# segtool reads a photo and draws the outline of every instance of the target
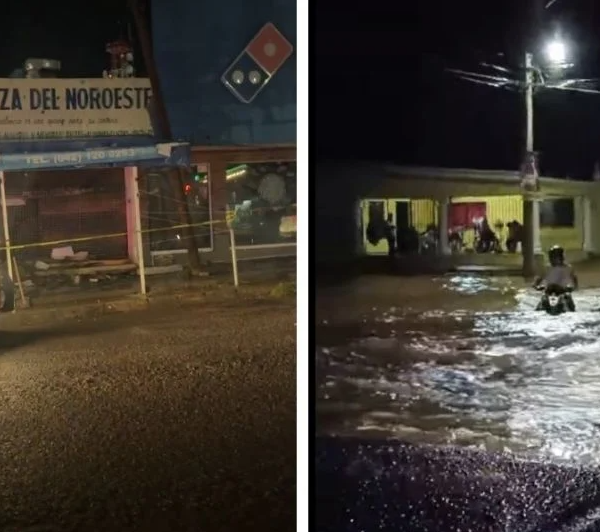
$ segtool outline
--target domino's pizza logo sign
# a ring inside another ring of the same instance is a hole
[[[251,103],[275,74],[293,53],[293,46],[279,31],[272,23],[267,23],[255,36],[237,58],[233,62],[221,77],[221,81],[232,93],[235,97],[243,103]]]

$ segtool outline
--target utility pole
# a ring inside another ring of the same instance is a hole
[[[159,134],[163,140],[173,141],[172,132],[166,107],[161,88],[160,81],[154,58],[151,35],[148,29],[145,13],[141,4],[142,0],[127,0],[133,16],[144,60],[152,88],[152,103],[154,107]],[[184,193],[184,169],[178,169],[174,174],[175,179],[169,179],[178,214],[183,236],[187,245],[189,266],[194,271],[199,271],[201,267],[199,255],[186,197]]]
[[[535,201],[528,196],[526,189],[523,189],[523,215],[524,237],[522,241],[523,267],[523,276],[530,277],[535,274],[534,225],[534,219],[535,211],[537,210],[534,205]],[[527,159],[534,151],[533,110],[533,59],[531,53],[525,53],[525,100],[526,122],[526,135],[525,158]]]

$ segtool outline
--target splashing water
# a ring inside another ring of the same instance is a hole
[[[461,445],[495,451],[507,451],[583,464],[600,464],[600,313],[594,310],[600,302],[600,291],[582,291],[575,294],[578,312],[555,317],[533,311],[540,294],[527,290],[515,291],[507,280],[454,276],[431,284],[436,291],[430,298],[422,296],[401,308],[398,301],[391,306],[392,297],[379,297],[375,305],[364,292],[349,304],[357,311],[347,319],[337,319],[334,312],[317,329],[317,421],[320,434],[361,436],[396,437],[412,442]]]

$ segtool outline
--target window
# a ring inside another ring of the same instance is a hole
[[[575,213],[574,198],[558,198],[560,199],[544,200],[540,202],[540,225],[543,227],[573,227],[575,224]]]
[[[147,173],[148,219],[148,226],[150,230],[150,242],[152,251],[186,249],[188,244],[185,240],[185,235],[180,226],[181,222],[178,202],[174,195],[172,187],[177,186],[179,182],[173,172],[162,170],[152,170]],[[185,175],[183,180],[184,194],[189,214],[192,222],[195,242],[199,249],[210,249],[212,245],[211,209],[209,169],[206,164],[191,167],[191,172]]]
[[[463,203],[454,203],[450,204],[449,213],[449,228],[453,230],[457,228],[461,228],[464,229],[473,227],[476,222],[486,216],[487,204],[484,202],[467,202]]]
[[[227,217],[235,231],[236,245],[253,245],[287,243],[296,243],[296,162],[278,162],[276,163],[259,163],[235,165],[228,168],[226,177],[227,199]]]

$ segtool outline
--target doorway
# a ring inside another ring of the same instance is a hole
[[[384,233],[385,224],[388,214],[388,200],[377,199],[375,200],[366,200],[362,201],[363,236],[365,245],[365,252],[368,254],[387,254],[388,250],[388,244]]]
[[[409,201],[395,201],[395,210],[396,218],[395,223],[397,231],[406,230],[410,228],[412,220],[411,219],[411,210]]]

